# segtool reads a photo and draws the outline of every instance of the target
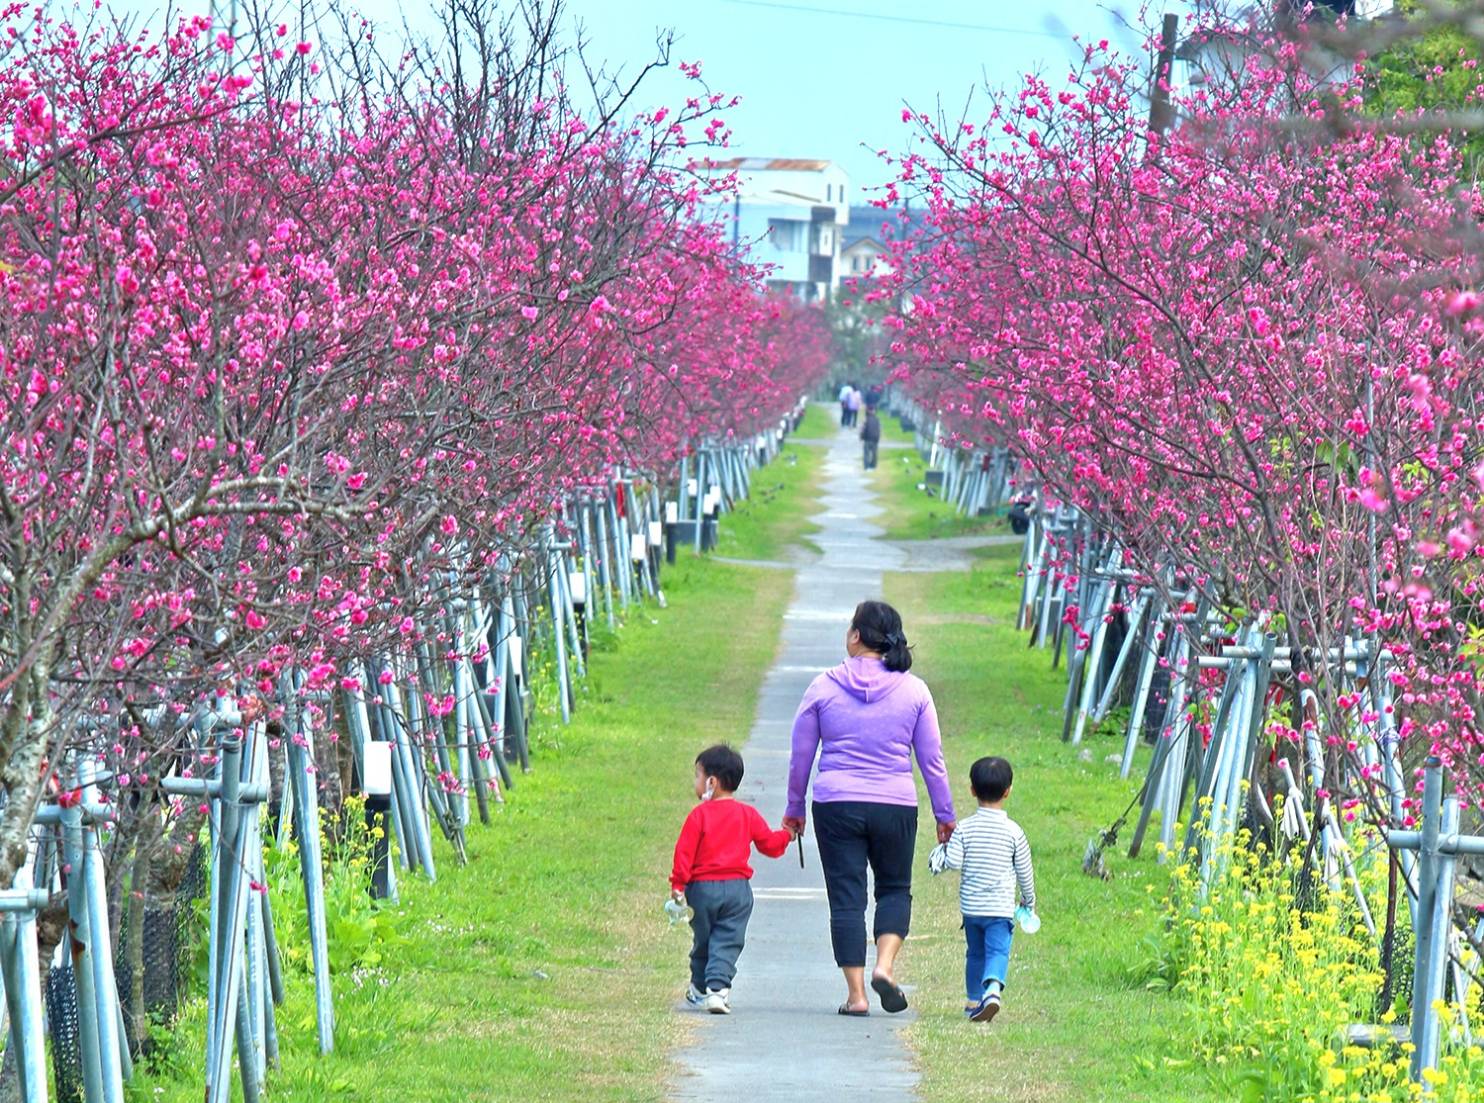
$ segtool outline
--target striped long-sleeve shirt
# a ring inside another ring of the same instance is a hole
[[[946,867],[961,870],[960,903],[962,914],[974,916],[1013,917],[1018,901],[1031,908],[1036,905],[1030,847],[1024,832],[1003,810],[981,807],[977,813],[960,822],[944,848]]]

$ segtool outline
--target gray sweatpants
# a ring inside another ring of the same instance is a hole
[[[750,882],[744,879],[692,882],[686,889],[687,902],[692,909],[693,946],[690,957],[691,983],[699,991],[730,989],[736,970],[736,964],[745,943],[746,929],[754,906]]]

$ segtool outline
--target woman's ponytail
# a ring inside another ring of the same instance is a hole
[[[883,652],[883,660],[887,670],[902,672],[909,671],[912,664],[912,654],[904,635],[896,633],[886,637],[887,650]]]
[[[852,620],[852,628],[857,632],[864,647],[880,654],[887,669],[896,672],[907,672],[912,664],[912,656],[899,613],[887,603],[876,601],[866,601],[858,605]]]

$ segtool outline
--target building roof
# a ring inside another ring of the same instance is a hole
[[[720,161],[706,161],[707,166],[712,168],[726,170],[769,171],[822,171],[833,166],[832,161],[815,159],[788,158],[739,157]]]

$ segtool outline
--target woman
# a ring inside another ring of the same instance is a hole
[[[804,696],[793,725],[787,804],[783,825],[804,831],[805,797],[816,754],[820,763],[814,787],[813,817],[830,907],[833,951],[848,988],[839,1015],[864,1016],[870,1012],[864,983],[867,865],[874,876],[876,961],[870,984],[887,1012],[904,1011],[908,1003],[894,977],[894,961],[910,926],[911,878],[917,822],[916,791],[911,767],[914,755],[926,783],[937,822],[938,841],[946,841],[956,826],[933,699],[924,682],[908,673],[912,659],[898,612],[884,602],[868,601],[858,605],[846,636],[847,661],[814,679]]]

